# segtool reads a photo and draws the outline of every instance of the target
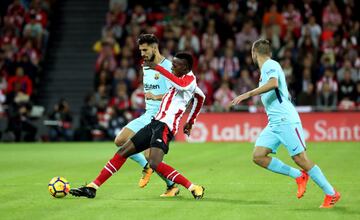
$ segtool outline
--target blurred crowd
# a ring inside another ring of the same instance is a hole
[[[32,108],[32,102],[37,92],[36,88],[39,82],[41,70],[41,64],[43,60],[46,49],[48,38],[49,17],[51,13],[52,0],[14,0],[8,5],[6,1],[1,1],[0,22],[0,117],[8,117],[7,134],[6,139],[19,141],[20,140],[30,141],[35,140],[35,135],[37,129],[29,119],[29,115]]]
[[[141,60],[136,41],[140,33],[153,33],[159,38],[161,54],[171,60],[173,55],[181,49],[192,53],[195,61],[193,70],[197,76],[198,84],[207,96],[204,111],[220,112],[231,111],[262,111],[259,97],[254,97],[239,106],[229,109],[228,103],[237,95],[257,87],[259,78],[259,70],[253,63],[251,55],[251,43],[261,37],[271,40],[273,52],[273,58],[279,61],[283,68],[293,102],[298,106],[312,106],[304,109],[311,111],[360,110],[360,75],[359,36],[360,20],[356,10],[358,2],[354,0],[300,0],[296,1],[280,0],[269,1],[249,0],[228,0],[224,1],[208,0],[159,0],[147,1],[109,0],[109,9],[105,15],[106,21],[100,32],[101,36],[94,44],[92,49],[97,55],[95,69],[94,93],[85,98],[85,103],[80,112],[80,126],[75,131],[72,127],[73,118],[66,100],[61,100],[55,105],[46,122],[50,129],[49,140],[95,140],[112,139],[129,121],[143,113],[145,107],[142,80]],[[7,0],[13,2],[0,9],[0,117],[5,114],[10,118],[7,130],[13,131],[14,140],[33,140],[37,129],[28,118],[41,74],[41,67],[46,49],[48,38],[49,19],[54,0]]]
[[[297,106],[312,106],[311,110],[327,111],[338,110],[355,110],[360,108],[359,16],[356,12],[355,0],[320,0],[280,1],[237,0],[217,1],[213,0],[163,1],[142,1],[138,3],[125,0],[110,0],[110,6],[106,16],[106,23],[101,31],[102,37],[94,45],[93,50],[98,54],[95,70],[95,103],[101,114],[107,114],[107,108],[133,113],[135,118],[144,108],[142,85],[141,59],[137,47],[136,40],[140,33],[153,33],[159,37],[161,54],[170,59],[179,50],[190,51],[196,61],[194,68],[199,85],[206,94],[205,111],[216,111],[249,110],[249,105],[261,110],[259,97],[254,97],[235,109],[228,109],[228,104],[236,95],[257,87],[259,75],[259,71],[252,61],[251,52],[252,42],[261,37],[271,40],[273,49],[273,57],[282,64],[292,99]]]

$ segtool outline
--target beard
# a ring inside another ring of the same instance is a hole
[[[152,54],[152,55],[149,60],[150,62],[154,62],[155,58],[155,54]]]

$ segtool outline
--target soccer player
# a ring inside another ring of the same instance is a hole
[[[253,154],[253,160],[256,164],[273,172],[285,175],[295,179],[298,186],[297,197],[299,199],[304,195],[309,175],[317,185],[322,189],[325,194],[325,198],[323,203],[319,208],[332,208],[336,202],[340,199],[340,193],[336,191],[326,178],[319,167],[307,157],[306,148],[301,121],[297,112],[290,100],[284,73],[279,63],[271,58],[271,46],[269,41],[264,39],[259,39],[252,44],[252,58],[254,63],[260,68],[261,74],[258,88],[252,90],[240,95],[233,100],[231,104],[235,105],[255,95],[261,95],[261,99],[268,117],[269,122],[265,129],[262,131],[255,144],[255,148]],[[304,170],[301,170],[291,167],[275,157],[267,156],[271,153],[275,153],[281,143],[285,146],[290,155],[296,164]]]
[[[183,130],[185,134],[190,135],[191,130],[196,118],[198,115],[205,99],[205,95],[197,86],[195,77],[191,70],[193,64],[192,55],[184,52],[180,52],[175,55],[172,65],[172,70],[173,74],[169,72],[164,68],[153,63],[146,64],[149,68],[158,71],[170,80],[172,86],[168,93],[163,97],[160,108],[154,119],[147,125],[139,131],[119,149],[112,159],[109,160],[96,179],[88,185],[78,188],[71,189],[70,193],[75,196],[80,196],[90,198],[96,197],[96,190],[117,171],[118,171],[130,156],[150,148],[149,163],[151,168],[167,178],[185,187],[191,192],[195,199],[199,199],[203,197],[204,193],[204,187],[196,185],[191,182],[172,167],[162,162],[164,155],[168,153],[169,147],[169,142],[177,132],[179,127],[179,122],[184,113],[189,102],[193,99],[193,104],[192,109]]]
[[[163,96],[171,86],[167,81],[165,77],[161,75],[158,71],[143,68],[143,80],[146,106],[146,110],[143,115],[127,124],[116,137],[114,142],[119,147],[123,146],[126,142],[128,140],[143,127],[151,122],[152,117],[154,117],[158,110]],[[160,54],[158,46],[159,42],[156,36],[152,34],[141,34],[138,39],[138,45],[144,62],[153,62],[170,71],[172,64],[169,60],[165,58]],[[153,171],[149,166],[148,162],[142,153],[138,153],[131,156],[130,158],[139,164],[143,169],[143,175],[139,182],[139,186],[142,188],[146,186],[150,179],[150,177]],[[179,189],[175,183],[161,176],[166,183],[167,187],[166,192],[159,196],[164,197],[170,197],[175,196],[179,193]]]

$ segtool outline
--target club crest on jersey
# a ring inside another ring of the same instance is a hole
[[[155,73],[154,78],[156,80],[158,80],[160,77],[160,73]]]

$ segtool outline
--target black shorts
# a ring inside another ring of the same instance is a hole
[[[137,132],[131,139],[131,140],[135,146],[137,152],[141,152],[151,147],[154,147],[162,149],[165,154],[167,154],[169,149],[169,142],[172,140],[173,136],[172,132],[171,132],[166,124],[160,121],[156,120],[152,120],[150,124],[147,125]]]

